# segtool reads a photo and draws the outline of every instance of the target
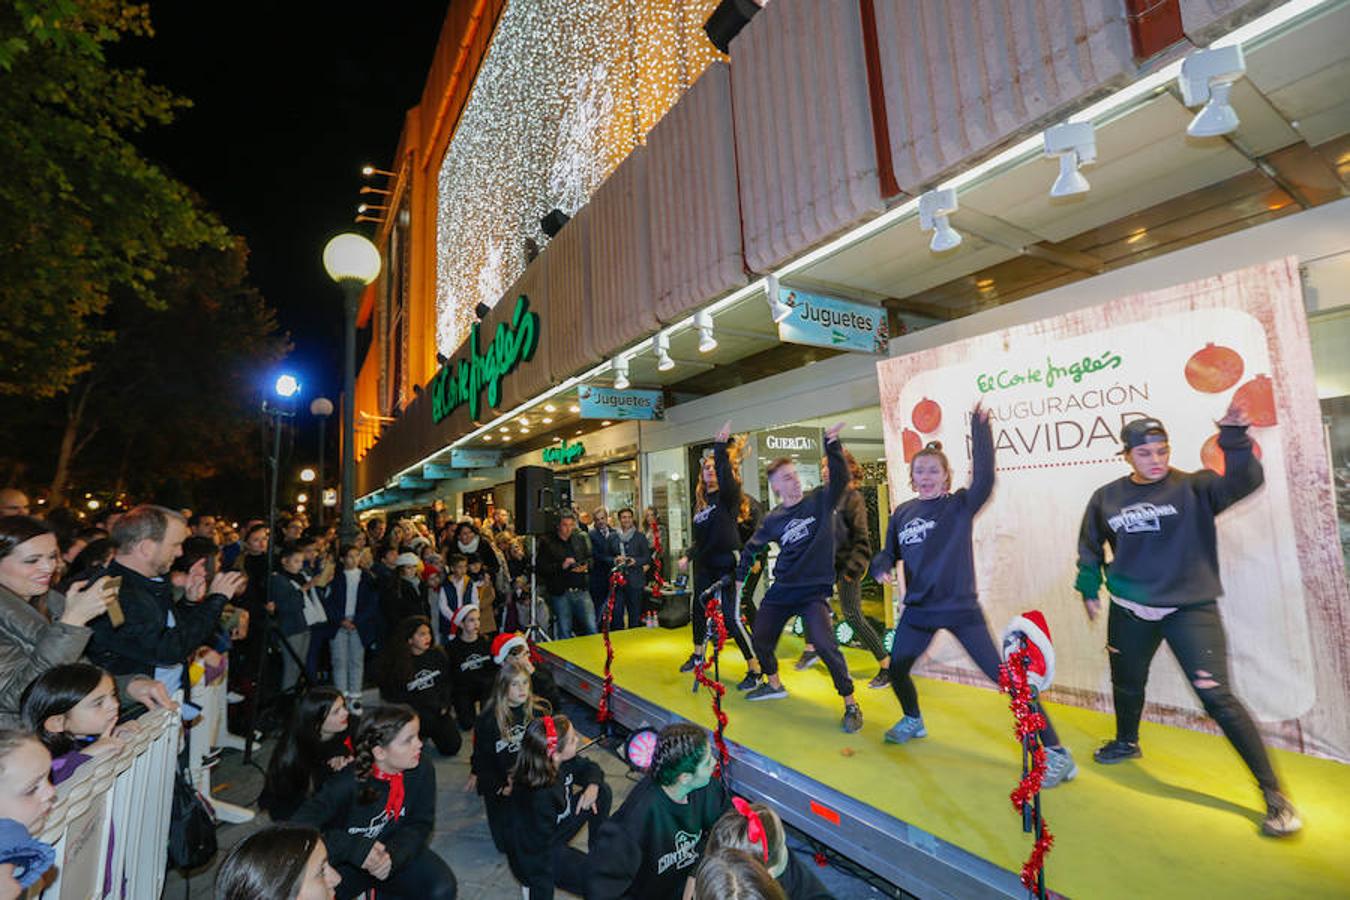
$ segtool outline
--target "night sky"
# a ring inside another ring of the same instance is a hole
[[[295,347],[290,361],[304,380],[306,398],[324,393],[336,400],[341,384],[341,296],[322,268],[321,250],[330,235],[352,228],[364,162],[389,169],[406,111],[418,102],[448,5],[447,0],[405,0],[392,4],[242,2],[204,5],[163,0],[151,3],[154,38],[126,42],[112,53],[116,63],[145,68],[151,80],[194,102],[169,128],[158,128],[136,140],[147,154],[200,194],[231,230],[245,238],[251,250],[251,279],[273,306]]]

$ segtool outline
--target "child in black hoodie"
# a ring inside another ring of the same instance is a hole
[[[487,702],[498,668],[493,661],[490,643],[480,630],[481,621],[479,607],[475,604],[466,604],[454,612],[452,624],[453,639],[444,646],[452,669],[452,704],[461,729],[467,731],[473,726],[480,705]]]
[[[494,843],[499,851],[508,852],[507,837],[511,774],[515,766],[526,725],[535,717],[551,711],[533,696],[527,663],[508,659],[498,674],[491,697],[475,723],[468,789],[476,789],[483,798],[487,817]]]
[[[555,887],[580,895],[585,892],[588,855],[567,845],[589,823],[592,836],[608,818],[613,795],[598,764],[578,756],[579,734],[564,715],[537,717],[526,727],[511,783],[512,826],[508,843],[508,856],[511,870],[529,893],[530,900],[552,900]]]
[[[355,742],[356,761],[326,782],[319,792],[305,802],[295,816],[295,823],[311,825],[322,832],[331,862],[342,876],[335,895],[341,900],[356,897],[373,888],[383,897],[411,900],[454,900],[458,893],[454,872],[427,844],[434,825],[436,788],[434,767],[422,758],[417,715],[409,706],[393,705],[378,708],[364,717]]]
[[[618,811],[598,830],[590,844],[591,869],[586,894],[587,900],[680,900],[697,867],[711,827],[729,806],[721,784],[711,779],[715,765],[706,731],[690,723],[676,723],[661,730],[648,775],[634,787]]]
[[[789,852],[786,843],[786,831],[780,818],[769,806],[759,803],[750,803],[739,797],[732,797],[733,809],[725,813],[712,828],[705,852],[705,857],[729,849],[745,851],[765,866],[770,876],[778,882],[788,900],[828,900],[832,897],[812,871],[800,859]]]
[[[420,737],[433,740],[442,755],[453,756],[461,749],[462,737],[451,712],[454,675],[448,657],[442,648],[434,645],[430,620],[422,616],[411,616],[400,623],[383,653],[380,669],[380,694],[386,702],[407,704],[417,712],[420,723]]]

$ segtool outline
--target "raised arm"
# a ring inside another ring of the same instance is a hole
[[[839,435],[846,423],[840,422],[825,431],[825,444],[829,481],[827,492],[829,509],[835,510],[849,488],[851,477]]]
[[[720,505],[735,515],[739,508],[742,492],[742,487],[733,470],[727,448],[730,438],[730,420],[716,436],[713,448],[715,473],[717,478]]]
[[[988,411],[978,404],[971,415],[971,430],[973,469],[971,482],[967,494],[967,499],[972,512],[981,508],[987,501],[992,492],[995,479],[995,459],[992,430]]]
[[[1205,492],[1212,510],[1216,515],[1257,490],[1264,482],[1263,464],[1254,456],[1253,443],[1248,433],[1249,420],[1244,410],[1234,403],[1218,423],[1219,429],[1218,443],[1224,454],[1225,465],[1223,475],[1211,476],[1205,484]]]

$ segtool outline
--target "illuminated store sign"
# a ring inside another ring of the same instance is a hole
[[[480,323],[475,323],[470,336],[467,355],[443,366],[431,382],[433,422],[440,422],[462,404],[467,402],[471,419],[478,419],[482,392],[486,388],[488,405],[495,408],[500,404],[502,379],[516,369],[520,363],[531,359],[539,341],[539,315],[529,309],[529,298],[522,294],[518,299],[510,322],[500,322],[491,342],[483,353],[479,348]]]
[[[564,441],[561,443],[544,449],[542,455],[543,462],[547,464],[568,465],[580,460],[585,455],[585,446],[582,442],[571,443]]]
[[[591,386],[584,386],[579,389],[578,396],[581,418],[586,419],[612,419],[649,420],[662,419],[664,415],[664,399],[661,390],[621,390]]]

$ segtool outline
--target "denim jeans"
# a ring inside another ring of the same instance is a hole
[[[350,697],[360,696],[362,690],[364,659],[364,649],[358,630],[339,627],[330,644],[334,686],[344,695]]]
[[[595,611],[591,599],[586,591],[576,587],[548,599],[556,623],[557,639],[564,639],[579,635],[590,635],[596,633]]]

